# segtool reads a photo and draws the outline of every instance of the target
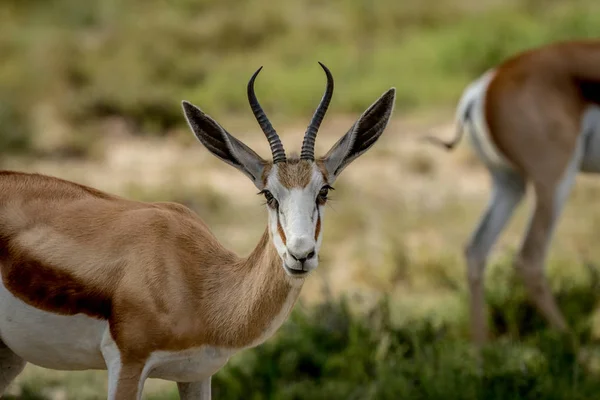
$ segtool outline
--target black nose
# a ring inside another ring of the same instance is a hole
[[[298,257],[292,253],[291,252],[289,253],[292,257],[293,258],[298,261],[302,264],[304,264],[306,260],[313,258],[315,256],[315,252],[314,248],[303,257]]]

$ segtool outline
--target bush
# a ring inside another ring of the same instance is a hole
[[[345,299],[324,304],[312,311],[296,310],[274,339],[255,349],[247,351],[235,359],[213,379],[215,396],[220,399],[286,399],[419,399],[584,399],[596,395],[600,387],[600,383],[592,372],[582,370],[576,359],[573,346],[564,338],[541,326],[528,331],[523,341],[517,341],[502,335],[484,352],[481,364],[468,341],[452,333],[458,330],[450,326],[436,326],[424,319],[397,326],[390,324],[387,304],[385,300],[369,315],[358,315],[352,312]],[[581,288],[560,297],[563,306],[571,298],[580,297]],[[505,306],[516,311],[526,306],[524,299]],[[594,346],[587,335],[585,346]]]

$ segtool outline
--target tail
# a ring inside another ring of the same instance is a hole
[[[444,148],[449,151],[454,149],[461,141],[464,134],[464,130],[466,123],[470,121],[471,117],[471,112],[476,99],[475,91],[473,89],[473,84],[466,89],[457,106],[456,121],[457,126],[454,138],[450,141],[445,141],[439,138],[429,135],[422,138],[425,141]]]
[[[464,135],[464,129],[465,125],[470,119],[470,114],[473,104],[473,100],[467,104],[466,109],[459,116],[457,119],[457,125],[454,138],[450,141],[445,141],[442,139],[429,135],[422,138],[423,140],[444,148],[449,151],[454,149],[458,145],[462,139]]]

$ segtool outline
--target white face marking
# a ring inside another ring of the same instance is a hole
[[[272,169],[267,180],[266,190],[269,190],[277,201],[278,207],[274,209],[268,205],[270,231],[276,248],[283,262],[283,267],[287,274],[293,277],[304,277],[318,266],[318,256],[322,240],[322,230],[324,207],[317,202],[317,197],[320,191],[326,183],[317,166],[312,164],[313,172],[309,183],[303,188],[299,187],[287,188],[279,182],[276,164]],[[285,244],[279,229],[280,225],[285,238]],[[318,235],[316,230],[319,223],[320,225]]]

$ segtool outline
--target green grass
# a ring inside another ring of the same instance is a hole
[[[567,307],[575,319],[582,352],[591,355],[585,362],[576,362],[576,353],[569,340],[550,331],[531,313],[532,309],[522,296],[505,296],[491,291],[493,315],[492,330],[496,333],[495,342],[485,349],[481,361],[460,332],[465,329],[458,320],[440,325],[426,319],[407,321],[400,325],[392,324],[389,305],[385,299],[365,314],[354,313],[346,300],[333,300],[313,309],[298,308],[276,337],[264,345],[238,356],[214,378],[214,390],[219,399],[396,399],[400,398],[415,399],[593,399],[600,389],[598,370],[591,368],[592,360],[597,361],[599,345],[584,327],[591,314],[588,304],[598,302],[597,288],[583,285],[557,293],[561,306]],[[512,334],[505,333],[501,320],[513,318],[515,314],[530,317]],[[509,279],[502,284],[510,285]]]
[[[134,132],[164,134],[183,124],[179,102],[184,98],[193,101],[217,117],[234,114],[249,114],[244,87],[252,72],[262,64],[266,68],[257,83],[257,91],[263,104],[280,125],[282,118],[306,117],[313,111],[324,88],[324,77],[316,62],[321,59],[333,70],[337,84],[332,113],[359,113],[389,86],[397,86],[397,110],[404,111],[453,104],[468,81],[514,52],[556,40],[598,36],[600,32],[600,4],[593,0],[559,1],[518,1],[428,0],[413,2],[351,0],[330,2],[299,0],[272,3],[266,0],[240,1],[91,0],[86,3],[73,0],[34,1],[8,0],[0,3],[0,52],[3,56],[0,74],[0,147],[14,149],[26,148],[28,134],[34,138],[50,130],[42,110],[50,108],[55,124],[62,125],[75,136],[90,128],[96,120],[116,116],[126,120]]]
[[[393,322],[393,310],[387,297],[366,309],[347,297],[331,298],[316,306],[297,305],[290,318],[273,338],[259,347],[242,352],[232,358],[228,365],[213,377],[213,397],[220,399],[280,400],[391,399],[537,399],[593,399],[600,390],[600,343],[590,328],[595,306],[600,298],[596,271],[586,280],[560,279],[554,276],[552,280],[559,288],[555,291],[560,307],[565,310],[575,333],[576,347],[572,338],[559,335],[549,329],[526,299],[512,273],[492,273],[495,284],[487,289],[487,295],[490,305],[490,324],[493,340],[478,357],[466,336],[466,321],[456,314],[442,323],[425,315],[398,323]],[[52,400],[57,393],[63,393],[66,399],[102,399],[105,392],[106,373],[77,372],[71,373],[33,375],[21,383],[21,395],[7,398],[25,400]],[[177,390],[173,386],[149,393],[144,398],[156,400],[178,399]],[[497,266],[499,271],[512,271],[505,262]],[[462,289],[455,288],[455,296],[463,296]]]

